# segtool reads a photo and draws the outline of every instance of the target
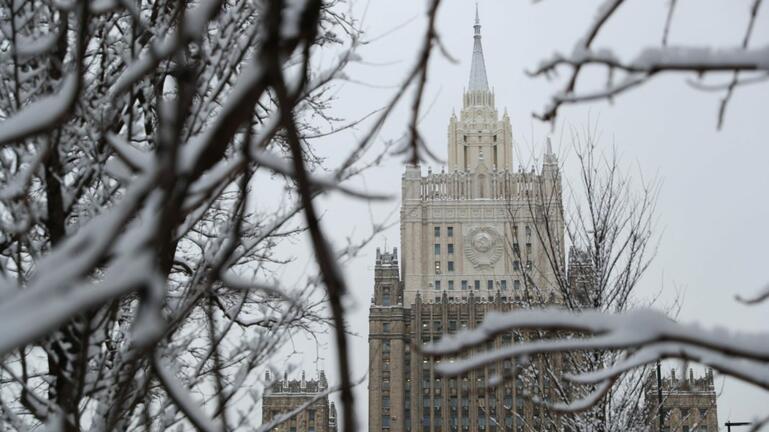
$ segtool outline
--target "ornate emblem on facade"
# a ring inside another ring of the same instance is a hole
[[[464,243],[465,255],[476,269],[485,269],[491,267],[499,260],[503,253],[503,240],[497,231],[490,227],[478,227],[470,230],[466,236]]]

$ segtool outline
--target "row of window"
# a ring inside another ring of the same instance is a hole
[[[494,280],[490,279],[486,281],[486,289],[491,290],[498,288],[503,291],[508,290],[508,281],[504,279],[497,281],[496,287]],[[460,280],[460,289],[465,290],[469,289],[469,280]],[[433,286],[435,290],[439,290],[443,289],[442,281],[435,279]],[[446,289],[451,290],[455,289],[455,280],[446,280],[447,284]],[[521,280],[513,280],[512,283],[513,289],[518,290],[521,288]],[[473,287],[476,291],[481,289],[481,280],[473,280]]]
[[[442,274],[441,265],[441,261],[435,260],[435,274]],[[455,271],[454,261],[447,261],[447,271],[450,273]],[[521,270],[521,265],[520,261],[516,260],[513,263],[513,268],[516,272]],[[531,270],[532,266],[532,260],[527,260],[525,265],[527,270]]]
[[[449,239],[454,237],[454,226],[448,226],[446,230],[446,235]],[[441,238],[441,226],[434,226],[434,238]],[[531,238],[532,234],[531,226],[527,225],[525,227],[525,233],[527,238]],[[517,225],[512,227],[513,233],[513,237],[517,237],[518,232],[517,229]]]
[[[438,258],[441,254],[442,249],[440,243],[434,243],[434,255]],[[525,243],[525,252],[526,256],[531,256],[532,252],[532,243]],[[454,255],[455,248],[453,243],[449,243],[447,246],[447,255]],[[520,256],[520,248],[517,242],[513,244],[514,256]]]

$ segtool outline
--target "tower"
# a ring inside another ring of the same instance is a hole
[[[401,253],[377,250],[372,301],[369,318],[369,430],[393,432],[420,431],[486,431],[521,430],[525,423],[528,427],[552,429],[557,419],[546,417],[543,410],[521,396],[524,392],[546,396],[551,390],[548,374],[530,374],[491,388],[485,385],[494,373],[514,374],[511,360],[500,361],[496,366],[445,379],[435,374],[433,367],[440,359],[423,357],[417,347],[448,334],[479,325],[488,311],[512,311],[522,307],[534,288],[547,303],[560,301],[550,263],[565,261],[560,245],[563,234],[559,167],[549,142],[540,172],[514,172],[512,129],[508,114],[499,117],[493,91],[489,86],[481,40],[481,26],[477,9],[473,29],[473,50],[468,85],[463,91],[460,115],[449,118],[447,143],[448,171],[434,172],[417,165],[407,165],[402,177]],[[546,253],[535,234],[546,225],[557,246]],[[491,345],[499,347],[512,343],[518,335],[508,334],[499,336]]]
[[[404,294],[405,304],[413,302],[418,291],[425,298],[433,298],[444,289],[460,298],[466,298],[469,289],[486,298],[497,289],[523,288],[526,282],[521,275],[512,278],[523,266],[542,269],[531,282],[541,289],[555,285],[542,250],[537,249],[534,223],[543,223],[535,217],[542,212],[547,218],[549,232],[563,232],[559,167],[548,138],[541,173],[513,171],[513,145],[511,124],[507,112],[499,119],[493,91],[489,88],[481,40],[481,26],[476,8],[472,58],[468,86],[463,95],[461,116],[451,115],[448,128],[448,172],[433,173],[429,167],[425,178],[419,166],[407,166],[402,181],[401,235]],[[517,251],[510,245],[521,244]]]
[[[464,93],[462,108],[458,119],[454,114],[450,119],[448,130],[448,158],[449,172],[460,171],[476,171],[481,161],[491,170],[512,170],[513,153],[511,124],[507,112],[500,120],[495,104],[495,96],[493,90],[489,88],[481,39],[481,27],[476,4],[476,12],[474,28],[472,58],[468,85]]]

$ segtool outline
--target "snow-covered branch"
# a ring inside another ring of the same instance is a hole
[[[631,60],[623,60],[610,48],[595,48],[595,39],[616,13],[625,0],[606,0],[597,10],[595,20],[588,26],[584,36],[576,41],[570,54],[556,54],[540,62],[538,66],[527,73],[533,77],[548,77],[557,76],[557,70],[562,67],[570,68],[569,77],[562,89],[553,95],[549,104],[541,112],[533,114],[543,121],[553,121],[561,106],[604,99],[608,100],[630,89],[646,83],[656,75],[670,73],[690,72],[700,77],[707,73],[731,72],[734,76],[719,107],[718,126],[722,125],[725,109],[735,87],[739,84],[738,75],[742,73],[764,73],[769,71],[769,45],[753,48],[748,47],[762,0],[754,0],[750,8],[746,31],[741,46],[717,48],[703,46],[670,46],[667,42],[676,1],[670,3],[661,46],[644,48]],[[578,78],[583,75],[586,66],[605,66],[608,79],[605,88],[592,90],[580,90],[577,86]],[[758,82],[754,80],[745,80],[742,85]],[[618,74],[625,74],[618,79],[614,76]]]

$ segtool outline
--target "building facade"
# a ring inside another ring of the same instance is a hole
[[[661,381],[663,432],[719,432],[719,426],[717,416],[717,396],[714,386],[713,370],[708,370],[702,377],[696,377],[691,369],[679,379],[674,368],[669,377],[665,377]],[[648,406],[650,431],[659,432],[659,395],[656,376],[650,376],[646,389],[646,401]]]
[[[336,432],[336,410],[333,402],[329,402],[327,393],[328,385],[324,372],[321,371],[317,380],[307,380],[303,371],[300,379],[289,380],[287,375],[273,383],[263,396],[262,413],[262,424],[266,424],[282,415],[290,415],[294,411],[308,405],[297,413],[271,430],[278,432]],[[267,371],[266,382],[272,382],[271,375]]]
[[[374,274],[374,290],[369,320],[369,431],[407,432],[560,430],[560,420],[530,400],[552,397],[551,375],[532,372],[544,368],[560,370],[559,357],[531,358],[531,369],[515,372],[511,358],[449,379],[434,374],[435,364],[454,359],[421,356],[418,347],[441,336],[477,326],[489,311],[508,311],[531,306],[533,300],[540,304],[559,304],[560,298],[555,269],[564,264],[560,172],[549,142],[541,166],[515,170],[511,122],[506,112],[500,117],[495,104],[495,96],[488,83],[481,42],[481,28],[476,11],[473,52],[469,83],[463,95],[460,116],[451,115],[448,128],[448,170],[424,173],[420,165],[407,166],[402,178],[401,251],[377,251]],[[477,352],[511,344],[526,334],[506,334],[479,348]],[[546,246],[542,232],[548,233]]]

